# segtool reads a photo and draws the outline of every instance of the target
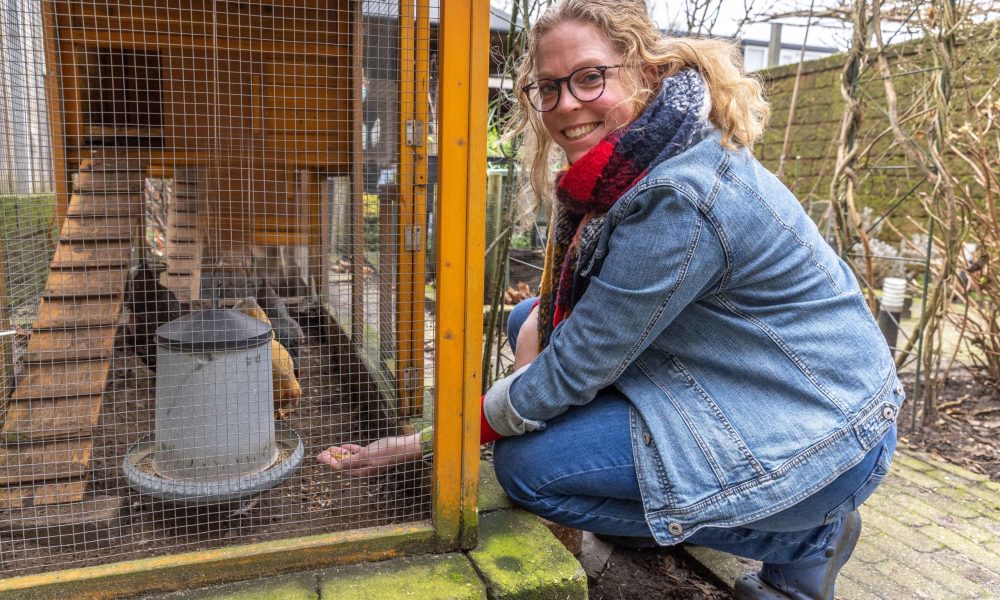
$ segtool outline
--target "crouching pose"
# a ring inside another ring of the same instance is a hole
[[[768,110],[758,82],[743,75],[727,42],[663,38],[639,0],[566,0],[549,9],[533,27],[518,83],[520,107],[515,126],[525,139],[523,160],[533,197],[553,198],[553,213],[540,298],[517,307],[510,322],[520,369],[491,388],[484,398],[484,440],[496,437],[495,468],[502,486],[516,503],[554,522],[602,534],[651,539],[662,546],[688,542],[763,561],[763,568],[736,581],[737,599],[833,599],[835,579],[855,547],[862,528],[857,508],[885,478],[896,445],[895,419],[904,395],[889,351],[849,269],[827,245],[791,193],[755,160],[749,149],[763,131]],[[419,438],[403,437],[325,451],[319,459],[337,469],[365,469],[419,456]],[[557,152],[566,164],[552,182],[550,169]]]

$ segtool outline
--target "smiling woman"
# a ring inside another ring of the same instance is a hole
[[[689,542],[763,561],[762,570],[742,576],[734,590],[738,599],[833,599],[837,575],[852,553],[862,529],[857,508],[886,477],[895,446],[895,418],[903,396],[890,353],[850,271],[822,238],[793,195],[756,161],[749,150],[762,132],[768,109],[758,82],[742,74],[731,45],[720,41],[663,39],[639,0],[565,0],[550,8],[533,27],[518,80],[519,106],[512,133],[526,136],[520,159],[530,174],[526,197],[551,201],[552,215],[540,295],[514,308],[507,326],[519,370],[494,384],[483,399],[482,442],[495,438],[494,464],[500,484],[516,503],[554,522],[600,534],[642,538],[663,546]],[[319,459],[339,470],[408,461],[420,455],[419,438],[382,440],[341,460],[326,452]],[[564,165],[552,182],[551,165],[557,161]]]
[[[566,22],[558,25],[548,32],[545,45],[538,50],[535,72],[539,80],[524,87],[529,97],[535,88],[542,106],[532,103],[534,108],[542,108],[541,118],[547,130],[554,140],[565,152],[570,163],[574,162],[608,134],[633,120],[639,107],[625,81],[615,74],[621,69],[606,67],[602,65],[620,65],[623,57],[595,25]],[[570,93],[560,94],[564,83]]]

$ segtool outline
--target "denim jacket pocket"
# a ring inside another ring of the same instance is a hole
[[[856,510],[877,488],[887,476],[891,466],[893,453],[886,444],[882,444],[878,460],[869,475],[853,494],[827,514],[825,523],[832,523],[849,512]]]

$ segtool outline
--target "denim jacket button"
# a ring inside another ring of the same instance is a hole
[[[891,406],[887,406],[883,408],[882,416],[887,420],[892,420],[895,415],[895,410]]]
[[[678,523],[670,523],[668,526],[668,530],[671,535],[678,536],[683,533],[683,527]]]
[[[904,387],[902,383],[898,382],[895,389],[896,393],[900,395],[904,393]]]
[[[643,435],[643,440],[644,444],[648,446],[652,443],[652,439],[650,433],[648,432],[644,432]]]

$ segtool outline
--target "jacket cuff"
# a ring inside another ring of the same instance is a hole
[[[509,389],[512,384],[531,364],[522,367],[508,377],[496,381],[486,393],[483,403],[483,414],[492,429],[502,436],[508,436],[521,435],[528,432],[546,428],[544,422],[527,419],[523,418],[513,407],[509,397]]]

